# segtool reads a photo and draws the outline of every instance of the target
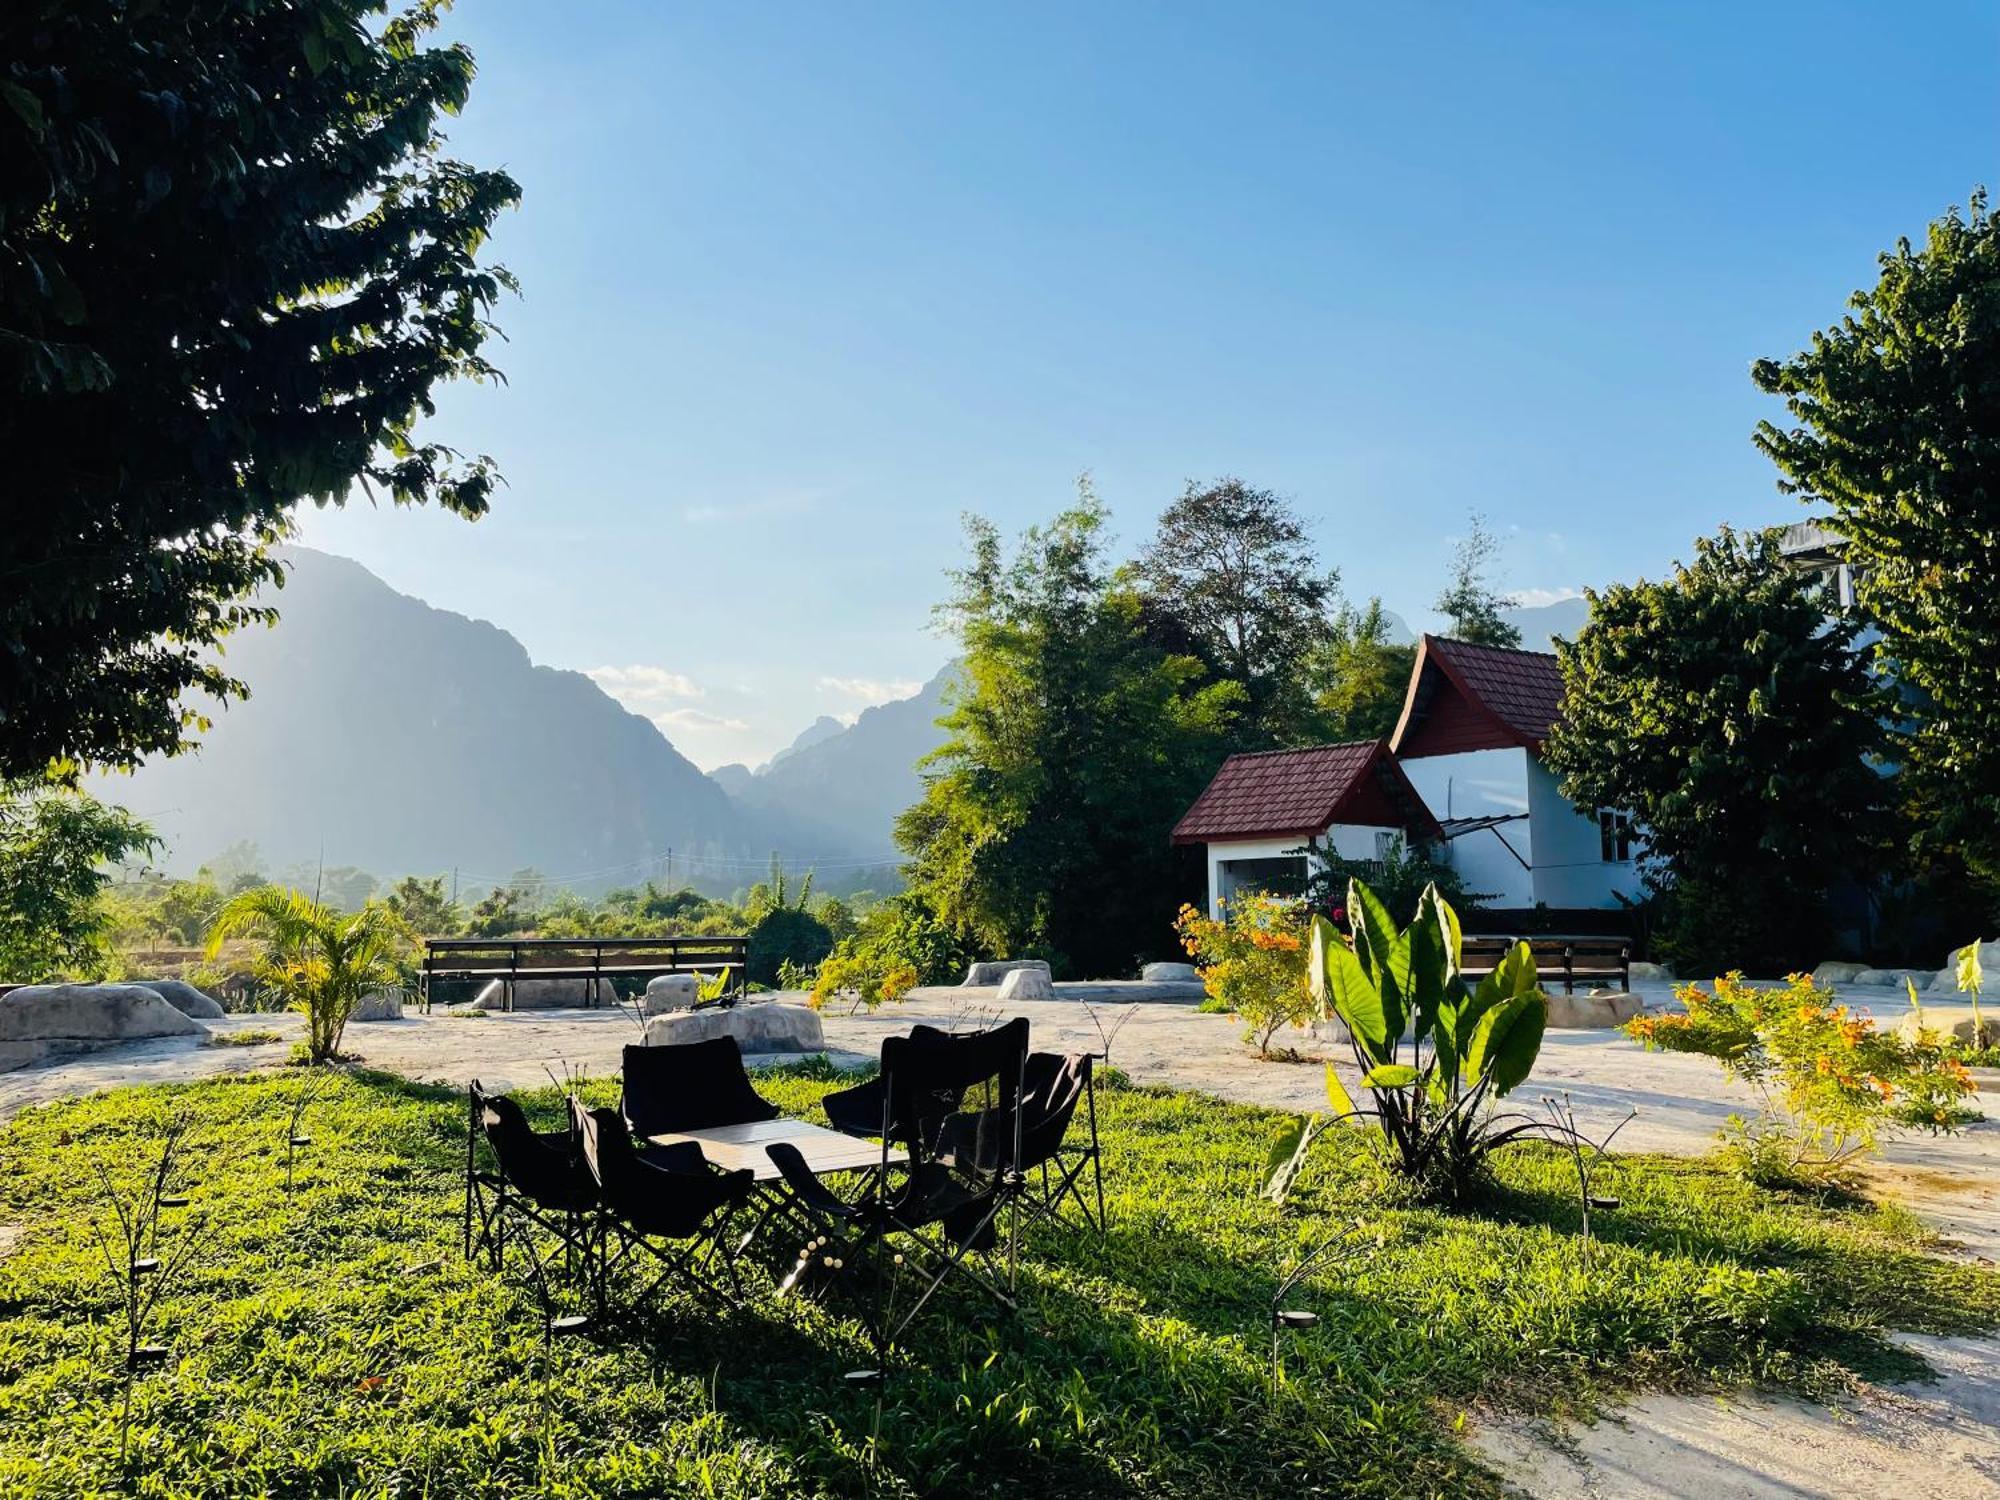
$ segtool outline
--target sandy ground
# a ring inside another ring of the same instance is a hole
[[[1669,1496],[1751,1500],[1827,1496],[2000,1500],[2000,1339],[1909,1339],[1941,1377],[1934,1383],[1873,1389],[1835,1407],[1761,1397],[1642,1396],[1597,1424],[1554,1433],[1529,1420],[1492,1418],[1472,1436],[1479,1451],[1525,1493],[1549,1500],[1651,1500]],[[1243,1046],[1235,1023],[1137,986],[1059,986],[1060,999],[1009,1006],[1008,1014],[1027,1014],[1039,1050],[1101,1050],[1108,1031],[1112,1062],[1134,1079],[1275,1107],[1311,1110],[1325,1107],[1323,1057],[1336,1051],[1303,1032],[1278,1038],[1300,1060],[1260,1062]],[[615,1073],[638,1028],[624,1013],[567,1011],[457,1018],[440,1014],[351,1027],[346,1046],[368,1064],[424,1080],[460,1084],[475,1077],[495,1089],[544,1085],[578,1068],[598,1076]],[[1645,1053],[1612,1032],[1551,1032],[1522,1106],[1536,1109],[1542,1095],[1567,1095],[1584,1130],[1601,1133],[1637,1110],[1617,1140],[1619,1149],[1700,1153],[1728,1114],[1752,1104],[1704,1059]],[[1992,1103],[1996,1119],[1951,1138],[1904,1137],[1886,1144],[1874,1184],[1913,1206],[1948,1238],[1950,1252],[2000,1262],[2000,1102]],[[206,1046],[184,1040],[134,1044],[40,1068],[0,1075],[0,1120],[44,1100],[126,1084],[178,1080],[280,1064],[301,1031],[300,1017],[247,1016],[214,1023],[217,1031],[276,1030],[285,1041],[252,1046]],[[858,1063],[876,1056],[881,1038],[920,1020],[962,1028],[1001,1018],[992,992],[933,987],[874,1014],[824,1016],[827,1041],[836,1060]],[[1895,991],[1854,989],[1842,997],[1891,1024],[1908,1006]],[[1665,1003],[1669,986],[1642,982],[1642,997]],[[1989,1099],[2000,1101],[2000,1075],[1982,1076]]]

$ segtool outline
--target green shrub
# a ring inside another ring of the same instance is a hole
[[[833,949],[833,938],[825,924],[809,912],[797,907],[777,906],[765,911],[750,929],[748,936],[747,975],[751,981],[768,985],[777,984],[781,966],[788,963],[798,967],[809,967],[819,964]]]
[[[1208,998],[1202,1008],[1223,1010],[1242,1020],[1245,1040],[1256,1047],[1260,1056],[1269,1056],[1271,1040],[1283,1026],[1301,1027],[1312,1021],[1316,1006],[1307,984],[1300,902],[1254,893],[1226,902],[1222,919],[1209,918],[1192,906],[1183,906],[1175,925],[1185,951],[1196,960]]]
[[[1707,986],[1684,983],[1676,991],[1683,1014],[1635,1017],[1623,1029],[1648,1048],[1709,1056],[1730,1076],[1756,1089],[1762,1104],[1756,1121],[1733,1115],[1724,1132],[1725,1159],[1745,1176],[1763,1182],[1822,1182],[1840,1178],[1858,1156],[1874,1148],[1880,1130],[1893,1123],[1945,1133],[1979,1116],[1967,1107],[1972,1084],[1962,1063],[1936,1037],[1902,1038],[1835,1003],[1832,989],[1796,974],[1779,988],[1753,986],[1732,973]]]

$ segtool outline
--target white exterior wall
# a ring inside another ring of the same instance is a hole
[[[1399,765],[1433,816],[1439,820],[1508,816],[1518,819],[1448,841],[1443,848],[1468,890],[1483,897],[1489,906],[1530,908],[1535,902],[1534,862],[1539,829],[1532,807],[1529,752],[1521,748],[1504,748],[1400,759]]]
[[[1636,899],[1642,892],[1637,861],[1605,862],[1596,811],[1583,812],[1561,795],[1555,776],[1538,760],[1531,760],[1529,773],[1530,809],[1536,849],[1534,880],[1535,900],[1554,908],[1612,908],[1619,905],[1618,894]]]
[[[1236,885],[1227,867],[1233,862],[1283,858],[1304,847],[1303,836],[1276,840],[1253,840],[1210,843],[1206,846],[1208,907],[1212,917],[1221,915],[1221,902],[1235,895]],[[1401,828],[1368,825],[1334,824],[1317,836],[1323,842],[1330,840],[1335,853],[1344,859],[1366,860],[1376,858],[1378,834],[1402,834]],[[1298,857],[1303,875],[1304,857]]]

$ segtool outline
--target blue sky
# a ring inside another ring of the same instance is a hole
[[[506,627],[548,664],[592,670],[701,765],[764,758],[820,713],[847,714],[913,687],[949,654],[928,623],[969,509],[1016,528],[1060,508],[1088,470],[1131,546],[1187,479],[1234,473],[1294,498],[1355,597],[1377,594],[1420,627],[1470,506],[1507,537],[1505,583],[1538,598],[1660,570],[1716,524],[1797,519],[1749,435],[1771,405],[1747,381],[1752,359],[1799,348],[1872,273],[1875,253],[1998,177],[2000,10],[1982,5],[890,6],[461,0],[450,24],[482,68],[453,149],[515,173],[525,193],[492,247],[526,287],[500,314],[507,386],[448,390],[432,431],[499,460],[510,482],[484,522],[355,507],[305,518],[306,541],[359,559],[399,588]]]

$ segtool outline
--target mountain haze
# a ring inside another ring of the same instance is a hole
[[[869,708],[848,728],[825,719],[755,774],[736,766],[718,768],[714,778],[745,806],[790,823],[818,823],[835,842],[837,859],[897,863],[892,833],[895,817],[919,799],[923,789],[916,763],[944,741],[945,734],[936,721],[944,711],[944,694],[957,669],[949,664],[912,697]],[[815,738],[815,730],[829,721],[839,732]]]
[[[782,825],[737,805],[645,719],[622,708],[584,674],[538,666],[508,632],[396,592],[354,561],[307,549],[290,548],[288,585],[273,595],[280,623],[232,637],[224,664],[251,687],[251,699],[224,707],[196,753],[148,763],[130,777],[98,777],[92,789],[151,821],[169,844],[168,868],[186,869],[240,839],[257,844],[270,870],[305,860],[356,866],[386,878],[458,868],[465,886],[491,884],[528,865],[588,892],[664,873],[669,849],[675,876],[725,890],[747,882],[773,849],[823,848],[826,835],[790,818]]]

